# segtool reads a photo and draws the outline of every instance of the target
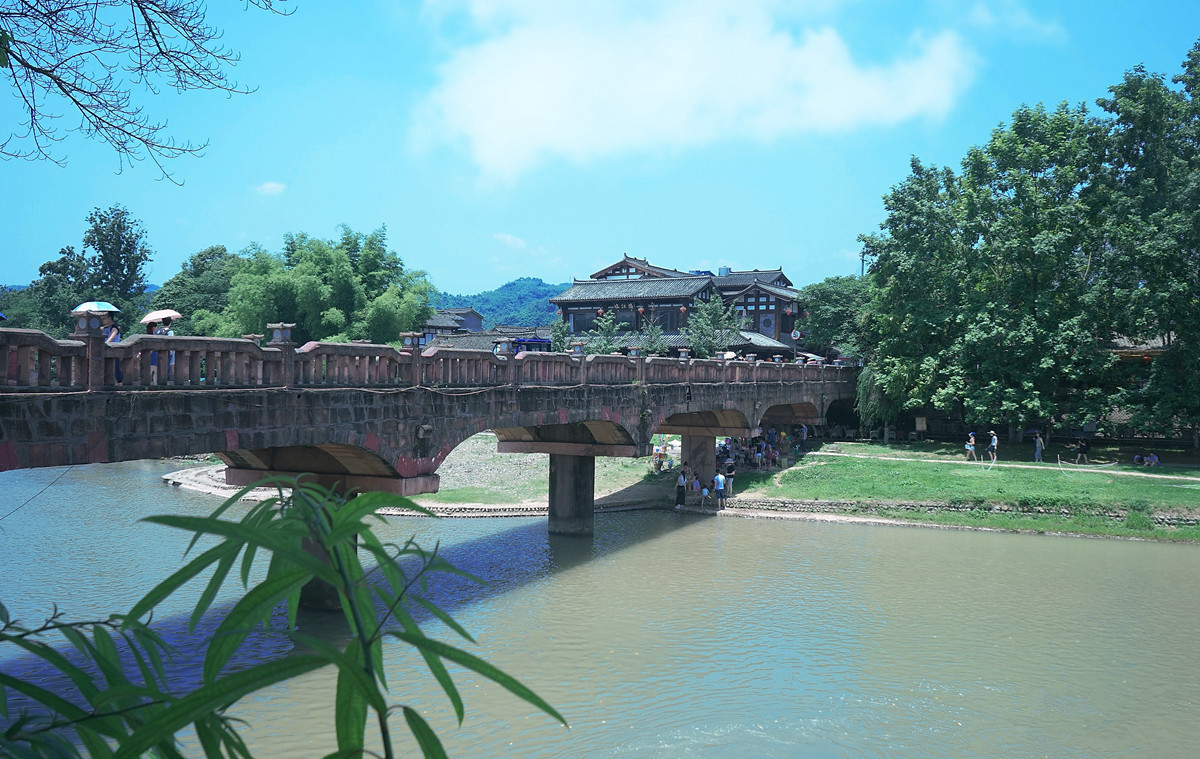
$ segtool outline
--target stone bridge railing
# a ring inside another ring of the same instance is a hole
[[[37,330],[0,329],[0,392],[49,392],[109,389],[188,390],[272,387],[419,387],[556,386],[701,383],[777,383],[849,380],[852,368],[759,361],[734,361],[525,352],[514,355],[496,355],[491,352],[434,348],[421,353],[380,344],[311,342],[299,348],[287,343],[261,346],[252,340],[183,336],[136,335],[121,343],[107,344],[97,340],[55,340]],[[117,366],[121,368],[122,382],[117,384]]]

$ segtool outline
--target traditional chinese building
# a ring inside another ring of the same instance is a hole
[[[625,330],[640,331],[653,319],[668,334],[678,335],[686,326],[690,310],[716,296],[733,305],[741,320],[742,338],[730,343],[750,345],[765,351],[791,351],[796,347],[790,335],[796,327],[798,293],[781,269],[737,271],[722,267],[716,274],[708,271],[683,271],[654,266],[646,260],[626,256],[619,261],[593,274],[587,280],[575,280],[570,288],[550,300],[560,311],[573,333],[582,333],[592,329],[597,318],[609,312],[615,313],[617,321],[626,323]]]

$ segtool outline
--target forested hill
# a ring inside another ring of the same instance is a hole
[[[537,278],[524,277],[511,281],[496,289],[473,295],[459,295],[439,293],[435,308],[473,308],[483,316],[486,328],[496,324],[531,326],[549,325],[554,318],[556,309],[548,302],[549,298],[566,290],[570,284],[548,284]]]

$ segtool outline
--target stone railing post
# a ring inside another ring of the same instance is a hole
[[[106,345],[101,325],[101,312],[78,312],[74,314],[76,321],[76,325],[71,337],[86,342],[85,376],[77,379],[76,384],[85,385],[90,392],[100,390],[104,387]]]
[[[294,386],[295,378],[295,344],[292,340],[291,330],[295,327],[295,323],[276,323],[267,325],[267,333],[270,337],[267,346],[280,349],[282,360],[280,383],[282,387],[290,388]]]

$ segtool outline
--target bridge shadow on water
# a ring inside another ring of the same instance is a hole
[[[459,569],[483,580],[482,584],[454,574],[440,573],[430,578],[427,589],[421,595],[453,616],[479,602],[491,601],[532,584],[551,580],[557,574],[585,570],[589,563],[684,530],[706,519],[705,515],[675,513],[667,509],[650,509],[596,513],[594,534],[586,537],[549,534],[546,517],[443,518],[434,522],[427,517],[390,517],[375,530],[383,541],[401,542],[411,535],[421,536],[418,541],[428,550],[438,543],[438,554]],[[237,600],[232,598],[214,606],[190,633],[187,612],[154,619],[154,628],[174,651],[167,663],[167,678],[176,692],[183,692],[200,686],[205,643]],[[281,631],[285,624],[282,606],[275,612],[270,631],[254,631],[228,665],[235,670],[301,652]],[[350,641],[350,632],[342,613],[301,609],[296,629],[342,649]],[[5,674],[32,681],[63,695],[73,692],[67,678],[36,657],[26,655],[3,660]],[[419,624],[438,623],[423,607],[411,602],[406,607]],[[454,645],[469,644],[453,634],[436,631],[432,635]],[[76,664],[82,664],[72,648],[65,643],[58,649]],[[132,656],[125,656],[127,672],[137,671]],[[377,567],[368,573],[371,580],[383,581]],[[19,707],[20,702],[9,688],[10,706]],[[472,536],[458,541],[453,538],[459,529]],[[499,519],[512,524],[497,530],[494,526]],[[163,577],[175,568],[164,569]]]

